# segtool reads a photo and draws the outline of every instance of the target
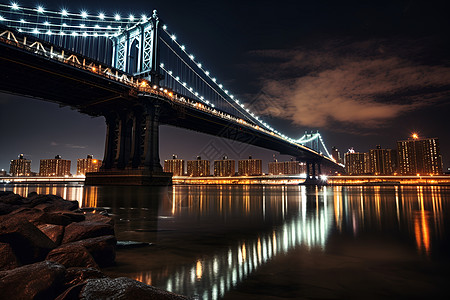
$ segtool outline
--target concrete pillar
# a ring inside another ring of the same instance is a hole
[[[115,162],[115,166],[119,169],[124,169],[127,165],[131,150],[132,123],[132,121],[129,117],[128,112],[122,112],[119,116],[119,127],[118,146],[116,158]]]
[[[131,153],[128,165],[129,168],[137,168],[140,166],[142,157],[142,146],[141,148],[143,142],[142,137],[142,124],[144,119],[142,111],[142,108],[135,108],[133,111],[133,117],[132,115],[133,125],[132,135],[131,148]]]
[[[317,176],[316,171],[316,164],[314,161],[312,164],[312,179],[316,179],[316,174]]]
[[[159,173],[164,172],[160,163],[159,152],[159,118],[160,108],[157,104],[153,106],[148,108],[147,111],[146,127],[144,153],[145,157],[144,162],[144,167],[148,169],[153,172]]]
[[[105,149],[103,163],[101,169],[103,170],[107,170],[112,168],[114,163],[115,155],[115,150],[117,149],[116,140],[117,114],[112,113],[105,116],[105,121],[107,126],[105,144]]]

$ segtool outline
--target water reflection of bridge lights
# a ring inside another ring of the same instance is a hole
[[[295,248],[302,247],[308,251],[315,249],[321,251],[325,250],[326,243],[332,223],[331,216],[328,212],[328,205],[332,205],[323,195],[327,194],[326,189],[322,192],[318,191],[319,198],[307,199],[306,187],[298,187],[296,193],[298,209],[293,216],[288,216],[288,209],[291,214],[295,207],[287,203],[287,187],[278,187],[279,198],[282,202],[279,207],[269,207],[283,212],[283,224],[274,227],[270,232],[262,233],[252,239],[242,239],[226,250],[211,256],[198,258],[193,264],[179,267],[157,285],[171,291],[183,294],[193,293],[201,299],[218,299],[262,265],[272,260],[275,256],[289,252]],[[193,198],[184,192],[180,193],[180,187],[173,187],[171,204],[178,206],[175,210],[173,206],[169,210],[175,214],[180,213],[182,200],[187,200],[188,204],[193,204]],[[242,191],[244,195],[242,201],[243,210],[242,215],[246,215],[245,208],[254,205],[253,197],[246,187]],[[232,202],[232,188],[220,187],[221,195],[219,203],[224,199]],[[135,275],[134,278],[147,283],[152,282],[151,273],[144,272]],[[203,206],[202,201],[198,199],[197,207],[202,207],[199,214],[208,214],[208,210],[213,209],[213,204]],[[264,214],[265,206],[262,201],[270,188],[261,188],[260,201],[261,214]],[[220,207],[215,207],[223,214],[227,214],[220,203]],[[188,192],[191,188],[195,190],[199,187],[187,187]],[[188,199],[176,199],[184,195]],[[273,210],[269,213],[276,214]],[[208,199],[204,199],[206,204]]]

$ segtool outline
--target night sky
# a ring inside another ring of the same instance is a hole
[[[86,9],[91,15],[102,11],[109,15],[120,12],[122,16],[148,14],[155,8],[167,27],[225,87],[256,111],[275,128],[293,138],[300,138],[306,130],[319,130],[329,149],[335,145],[342,153],[353,147],[356,151],[363,152],[380,145],[384,148],[395,148],[397,140],[406,139],[415,131],[422,137],[436,137],[440,139],[444,168],[450,167],[450,28],[449,7],[445,2],[421,1],[267,1],[91,1],[44,1],[38,2],[50,10],[58,10],[64,7],[73,13]],[[76,172],[76,159],[91,154],[102,159],[106,127],[102,118],[93,118],[48,102],[0,93],[0,169],[9,170],[9,161],[21,153],[32,160],[32,171],[39,171],[39,159],[52,158],[58,154],[72,161],[72,173]],[[267,162],[277,153],[246,145],[237,145],[221,139],[177,128],[162,126],[160,133],[160,146],[161,160],[170,158],[173,152],[183,159],[194,159],[196,155],[208,153],[225,154],[234,159],[245,158],[249,155],[262,158]],[[36,7],[37,1],[17,1],[21,6]]]

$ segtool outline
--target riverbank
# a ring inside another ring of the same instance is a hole
[[[187,299],[186,297],[167,292],[128,278],[109,278],[99,269],[115,265],[116,243],[113,220],[104,210],[80,209],[77,201],[67,201],[57,196],[32,193],[25,197],[9,192],[0,192],[0,287],[2,299],[114,299],[118,298],[123,299],[138,297],[160,299]]]

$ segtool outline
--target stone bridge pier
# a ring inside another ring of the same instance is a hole
[[[106,134],[104,160],[99,172],[90,173],[86,174],[85,185],[166,185],[171,184],[172,177],[171,173],[164,172],[160,162],[159,149],[159,125],[160,107],[157,103],[150,105],[139,105],[115,112],[110,112],[104,115],[107,127]]]

